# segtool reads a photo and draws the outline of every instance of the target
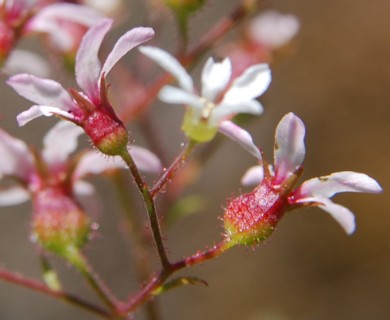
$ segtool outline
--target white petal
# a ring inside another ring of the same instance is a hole
[[[106,158],[99,153],[92,151],[88,151],[83,155],[78,163],[74,173],[74,179],[77,180],[89,174],[100,174],[110,170],[117,169],[122,169],[126,168],[126,166],[122,159],[118,156]],[[135,163],[140,170],[145,172],[149,172],[156,173],[162,171],[162,166],[160,161],[156,155],[144,148],[135,146],[130,146],[129,151],[133,158]]]
[[[96,191],[94,186],[90,183],[82,180],[78,180],[73,183],[73,187],[75,192],[77,196],[89,196],[94,195]]]
[[[15,187],[12,187],[5,189],[0,190],[0,206],[10,206],[20,204],[26,201],[30,198],[30,196],[29,192],[25,189],[19,186]]]
[[[353,192],[376,193],[383,191],[378,182],[373,179],[366,174],[347,171],[330,174],[330,175],[311,179],[303,183],[299,190],[300,194],[305,195],[315,195],[329,198],[337,193],[344,192]]]
[[[258,101],[254,100],[244,101],[236,104],[219,104],[212,112],[209,121],[210,125],[217,125],[221,121],[225,119],[231,118],[238,113],[246,113],[258,115],[263,112],[263,107]]]
[[[83,154],[78,163],[73,175],[75,180],[78,180],[87,175],[92,174],[100,174],[107,171],[120,168],[120,169],[125,168],[125,164],[120,157],[114,157],[106,158],[101,154],[95,151],[88,151]]]
[[[1,154],[0,163],[0,177],[3,175],[15,176],[25,181],[29,178],[29,176],[34,170],[34,161],[30,151],[27,145],[23,141],[13,137],[3,130],[0,129],[0,156]]]
[[[46,60],[45,60],[38,55],[29,51],[23,50],[14,49],[6,60],[5,65],[2,71],[9,75],[14,75],[22,73],[26,73],[35,75],[41,77],[47,77],[50,72],[50,68]]]
[[[193,91],[193,82],[191,76],[187,72],[183,66],[171,55],[167,52],[163,50],[156,47],[146,46],[141,46],[139,49],[142,53],[151,59],[158,64],[164,69],[175,77],[178,82],[180,87],[186,91],[192,93]]]
[[[40,106],[35,106],[37,105],[30,107],[29,109],[18,114],[16,118],[19,126],[23,126],[32,120],[44,115],[40,109]]]
[[[259,185],[262,181],[264,177],[264,170],[262,165],[260,165],[249,168],[244,175],[241,180],[241,183],[245,186]]]
[[[216,62],[210,57],[207,61],[202,71],[202,77],[201,75],[202,83],[202,97],[206,98],[207,100],[212,101],[225,89],[230,80],[232,69],[230,60],[227,58],[220,62]]]
[[[43,115],[44,116],[48,116],[57,115],[61,117],[66,119],[73,120],[74,116],[70,113],[61,109],[55,107],[47,106],[36,106],[36,105],[31,107],[27,110],[17,115],[17,121],[19,125],[19,126],[23,126],[27,123],[34,119]]]
[[[280,182],[285,179],[297,169],[303,162],[305,154],[305,146],[304,142],[305,132],[305,126],[301,119],[291,112],[282,118],[277,127],[275,137],[275,142],[274,159],[276,176],[275,177],[276,181]]]
[[[84,132],[83,129],[70,122],[60,121],[52,128],[48,131],[43,140],[44,147],[42,153],[43,156],[47,163],[52,164],[64,163],[68,158],[70,154],[76,150],[77,146],[77,140],[80,135]]]
[[[102,68],[101,72],[101,76],[103,74],[107,75],[108,73],[117,62],[120,59],[129,51],[140,44],[153,38],[154,32],[152,28],[138,27],[139,28],[134,28],[127,32],[122,36],[119,39],[116,43],[113,49],[108,56]]]
[[[159,99],[167,103],[180,104],[188,105],[200,111],[202,110],[204,105],[199,97],[182,89],[170,86],[165,86],[160,90],[159,95]]]
[[[155,154],[148,150],[144,148],[137,146],[133,145],[129,147],[129,151],[134,160],[134,161],[137,166],[139,170],[146,172],[154,173],[158,173],[162,171],[162,165],[159,159]]]
[[[29,74],[19,74],[14,76],[13,76],[7,80],[7,84],[11,86],[19,95],[37,104],[53,106],[65,110],[74,108],[73,100],[67,91],[63,88],[61,84],[53,80],[40,78]]]
[[[75,69],[76,73],[76,79],[77,83],[92,100],[98,97],[99,94],[98,89],[101,66],[98,53],[103,40],[106,34],[111,27],[113,20],[106,19],[89,29],[83,38],[76,56],[76,65]]]
[[[218,129],[222,133],[234,141],[238,143],[247,151],[257,158],[261,160],[261,155],[259,150],[253,142],[251,135],[245,130],[241,128],[233,123],[229,121],[222,121]]]
[[[222,103],[236,104],[240,102],[245,101],[251,100],[258,97],[263,94],[268,87],[271,81],[271,70],[267,64],[259,64],[250,67],[246,69],[244,73],[234,81],[231,87],[224,96]]]
[[[318,207],[329,213],[341,226],[347,234],[352,234],[354,231],[356,226],[355,221],[355,217],[353,213],[348,209],[340,205],[334,203],[328,199],[323,197],[313,197],[309,198],[303,198],[295,203],[304,203],[313,202],[318,203]]]
[[[264,12],[254,19],[249,28],[249,36],[255,41],[259,42],[264,45],[273,49],[280,47],[286,44],[295,36],[299,29],[299,20],[294,16],[289,14],[285,15],[273,10],[269,10]]]

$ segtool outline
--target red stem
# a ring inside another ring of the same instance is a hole
[[[229,248],[229,244],[223,241],[218,244],[213,246],[212,248],[202,252],[198,252],[191,256],[184,258],[184,259],[172,264],[168,268],[153,276],[143,289],[130,299],[126,307],[127,312],[131,312],[137,309],[141,305],[149,300],[153,295],[153,291],[160,287],[172,274],[184,268],[193,266],[197,264],[202,263],[210,259],[217,257]]]
[[[189,141],[186,146],[173,162],[170,166],[163,174],[160,178],[150,190],[150,193],[153,198],[156,196],[173,177],[177,170],[182,166],[189,156],[196,145],[196,142],[192,141]]]
[[[7,282],[18,285],[25,288],[32,290],[36,292],[40,292],[49,296],[71,303],[96,314],[104,318],[109,318],[111,315],[111,313],[101,307],[80,298],[71,294],[67,293],[63,291],[57,291],[52,289],[45,284],[39,281],[32,279],[27,278],[17,273],[14,273],[0,268],[0,279]]]

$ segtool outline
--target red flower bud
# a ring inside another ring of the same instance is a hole
[[[271,176],[267,175],[256,189],[250,193],[244,194],[231,200],[227,205],[223,220],[226,233],[226,237],[231,246],[239,244],[247,245],[258,244],[268,238],[275,228],[278,222],[282,217],[284,213],[288,208],[288,196],[295,179],[283,185],[275,184]]]
[[[48,188],[38,191],[33,197],[33,202],[34,210],[32,228],[33,226],[33,236],[44,248],[61,256],[65,257],[75,250],[83,246],[87,240],[90,229],[90,222],[85,213],[74,199],[63,190],[59,188]]]
[[[124,124],[116,115],[106,96],[104,80],[102,80],[102,86],[100,100],[96,101],[94,104],[77,91],[70,89],[71,94],[83,112],[82,120],[79,120],[79,124],[90,138],[95,146],[103,153],[107,155],[120,155],[126,148],[128,141],[128,133]]]

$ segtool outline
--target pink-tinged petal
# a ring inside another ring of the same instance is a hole
[[[115,64],[128,52],[135,47],[153,38],[155,33],[152,28],[138,27],[139,28],[134,28],[127,32],[122,36],[119,39],[116,43],[113,49],[108,56],[102,68],[101,73],[101,77],[103,74],[107,75]]]
[[[74,108],[73,100],[67,91],[56,81],[48,79],[44,79],[28,74],[20,74],[13,76],[7,80],[7,84],[11,86],[19,95],[39,105],[46,105],[56,107],[64,110],[68,110]]]
[[[27,110],[17,115],[17,121],[19,125],[19,126],[23,126],[27,123],[36,118],[42,116],[48,116],[57,115],[63,118],[71,120],[74,120],[75,118],[72,114],[68,112],[58,108],[49,106],[36,106],[36,105],[31,107]]]
[[[25,189],[19,186],[14,186],[16,187],[12,187],[5,189],[1,189],[0,192],[0,206],[10,206],[20,204],[26,201],[30,198],[30,196],[29,192]]]
[[[40,106],[33,105],[35,106],[30,107],[29,109],[18,114],[16,118],[19,126],[23,126],[32,120],[44,115],[41,110],[40,107]]]
[[[329,198],[337,193],[346,192],[379,193],[383,191],[377,181],[365,174],[347,171],[330,174],[330,175],[311,179],[303,183],[297,192],[302,195],[314,195]]]
[[[259,159],[261,159],[261,155],[259,150],[253,142],[251,135],[245,130],[236,125],[230,121],[222,121],[218,129],[221,133],[238,143],[247,151],[254,156]]]
[[[137,165],[138,169],[144,172],[157,173],[161,172],[162,170],[162,165],[159,158],[153,153],[150,151],[142,147],[132,145],[132,146],[129,147],[129,151],[134,160],[135,164]]]
[[[99,96],[98,88],[101,69],[101,66],[98,54],[100,47],[105,36],[111,27],[113,20],[105,19],[88,30],[84,36],[77,53],[75,70],[76,72],[76,81],[80,88],[82,88],[89,97],[94,99]]]
[[[46,28],[49,28],[49,30],[54,30],[49,26],[59,27],[58,21],[61,20],[72,22],[82,25],[87,26],[91,26],[96,24],[100,20],[104,20],[104,15],[93,9],[89,7],[83,5],[79,5],[70,3],[55,3],[47,6],[39,10],[35,16],[28,22],[27,28],[32,31],[46,32]]]
[[[89,27],[104,19],[104,16],[100,13],[86,6],[67,3],[57,3],[45,7],[38,11],[38,13],[30,20],[25,28],[26,32],[40,32],[49,34],[54,45],[63,50],[68,50],[74,42],[73,39],[72,30],[63,25],[64,21],[78,24],[80,25]]]
[[[170,86],[165,86],[160,90],[159,95],[159,99],[167,103],[188,105],[196,109],[197,109],[200,113],[203,108],[204,105],[201,100],[199,96],[193,94],[186,91],[182,89]]]
[[[50,68],[46,60],[34,53],[24,50],[20,50],[16,49],[11,52],[10,57],[8,57],[2,70],[5,74],[10,76],[22,73],[32,74],[39,77],[47,77],[50,73]]]
[[[229,90],[226,92],[222,101],[223,104],[236,104],[245,101],[251,100],[258,97],[263,94],[270,84],[271,80],[271,70],[267,64],[259,64],[250,67],[244,71],[242,75],[235,80]]]
[[[0,156],[1,154],[0,163],[0,177],[4,175],[14,176],[26,181],[30,175],[34,170],[34,161],[31,153],[27,145],[23,141],[13,137],[3,130],[0,129]]]
[[[251,167],[251,168],[247,170],[243,177],[242,176],[241,182],[244,186],[248,186],[259,185],[262,181],[264,177],[264,170],[262,165],[258,165],[258,166]]]
[[[305,153],[305,146],[304,142],[305,132],[305,126],[301,119],[292,113],[289,113],[284,116],[277,126],[275,140],[274,158],[275,168],[275,181],[280,182],[285,179],[299,167],[300,167],[304,159]]]
[[[42,155],[48,164],[60,164],[65,162],[68,158],[70,154],[76,150],[78,143],[77,138],[84,132],[83,129],[70,122],[60,121],[52,128],[48,131],[43,140],[44,147],[42,151]]]
[[[96,174],[100,174],[112,170],[125,168],[125,163],[118,157],[114,157],[106,158],[101,154],[94,151],[88,151],[83,154],[78,163],[73,176],[74,180],[78,180],[87,175]]]
[[[210,57],[207,61],[202,71],[201,81],[202,83],[202,97],[203,97],[210,101],[214,101],[217,96],[225,89],[230,80],[232,70],[231,61],[227,58],[220,62],[216,62]]]
[[[94,174],[100,174],[111,170],[120,169],[124,169],[126,166],[122,159],[118,156],[107,158],[104,157],[99,153],[90,150],[83,155],[78,163],[73,176],[74,180],[78,180],[87,175]],[[142,171],[156,173],[162,171],[162,166],[158,157],[151,152],[143,148],[135,146],[130,146],[129,151],[132,156],[137,167]]]
[[[318,207],[327,212],[338,222],[345,231],[349,235],[353,233],[356,227],[354,214],[348,209],[340,205],[334,203],[328,199],[323,197],[317,197],[304,198],[300,199],[295,203],[317,203]]]
[[[163,50],[156,47],[147,46],[143,46],[139,48],[142,53],[151,59],[158,64],[165,70],[174,76],[178,82],[179,86],[186,91],[191,93],[194,91],[193,87],[193,83],[192,79],[183,66],[171,55],[167,52]]]
[[[263,107],[258,101],[254,100],[248,101],[243,101],[237,104],[221,104],[216,107],[212,112],[209,121],[210,125],[217,125],[221,121],[225,119],[230,118],[239,113],[245,113],[258,115],[263,112]]]

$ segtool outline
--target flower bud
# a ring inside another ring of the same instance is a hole
[[[86,133],[91,139],[94,145],[103,153],[107,155],[120,155],[122,151],[126,148],[128,141],[128,133],[126,128],[122,122],[115,116],[111,116],[110,114],[96,110],[89,116],[83,124],[83,128]]]
[[[265,240],[270,236],[286,209],[287,205],[287,201],[286,190],[279,186],[275,186],[266,178],[253,192],[245,194],[231,200],[227,205],[223,220],[226,232],[225,236],[231,247],[238,244],[247,245],[259,244]]]
[[[107,155],[119,155],[126,149],[128,141],[128,133],[126,128],[122,121],[118,118],[108,100],[106,94],[107,95],[103,79],[100,100],[96,102],[96,105],[89,100],[77,91],[70,89],[71,94],[84,114],[84,118],[79,124],[84,130],[91,140],[94,145],[103,153]]]
[[[90,229],[90,222],[84,211],[80,207],[74,199],[59,188],[48,188],[38,191],[33,197],[33,202],[34,210],[32,227],[33,229],[33,239],[37,241],[45,249],[61,256],[66,257],[73,251],[82,247],[85,243],[88,237]]]

